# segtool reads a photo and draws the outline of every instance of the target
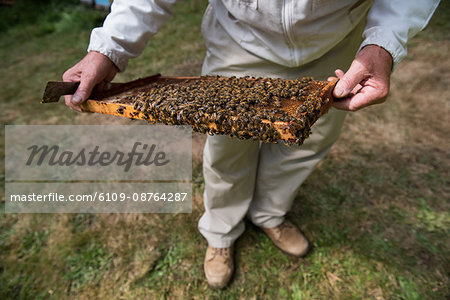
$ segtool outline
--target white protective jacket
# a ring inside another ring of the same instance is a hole
[[[246,50],[260,57],[288,67],[297,67],[319,58],[342,40],[363,18],[367,18],[361,47],[370,44],[380,45],[391,54],[396,65],[407,55],[406,44],[409,39],[425,27],[439,3],[439,0],[236,0],[209,0],[217,19],[230,36]],[[136,57],[142,52],[150,37],[157,33],[166,20],[170,17],[175,0],[114,0],[110,12],[101,28],[95,28],[92,32],[88,51],[97,51],[109,57],[122,72],[125,68],[129,59]],[[207,31],[203,33],[206,39],[214,39]]]

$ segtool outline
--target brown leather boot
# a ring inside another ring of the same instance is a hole
[[[228,282],[229,282],[234,271],[233,254],[233,247],[223,248],[216,248],[208,246],[205,257],[204,266],[204,271],[209,285],[213,288],[217,288],[221,289],[227,286]]]
[[[286,220],[278,226],[273,228],[265,228],[261,227],[264,232],[270,237],[275,245],[287,254],[299,257],[306,255],[309,250],[309,242],[301,232],[297,226],[289,221]]]

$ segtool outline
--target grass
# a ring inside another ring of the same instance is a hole
[[[202,198],[201,147],[205,137],[195,136],[193,174],[194,201],[192,214],[4,214],[4,173],[2,177],[0,225],[0,299],[13,299],[294,299],[445,299],[450,297],[449,262],[450,196],[448,131],[450,62],[447,58],[450,46],[448,31],[450,4],[443,2],[426,30],[410,42],[409,56],[393,73],[391,94],[386,104],[372,107],[349,115],[340,140],[304,184],[289,216],[299,225],[314,245],[314,250],[306,258],[296,259],[283,255],[262,232],[250,224],[236,245],[236,272],[229,288],[219,291],[209,289],[204,279],[202,262],[206,243],[195,228],[203,210]],[[22,1],[11,8],[0,7],[0,99],[2,124],[129,124],[129,120],[73,113],[62,104],[40,105],[39,100],[46,81],[59,79],[64,71],[84,55],[91,27],[101,24],[104,13],[77,6],[74,1]],[[127,72],[119,74],[117,80],[124,81],[155,73],[179,75],[198,75],[204,50],[199,24],[207,1],[196,0],[177,3],[173,18],[153,40],[139,59],[130,62]]]

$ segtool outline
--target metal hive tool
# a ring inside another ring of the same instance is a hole
[[[161,123],[171,125],[191,125],[194,131],[212,134],[223,134],[244,139],[254,139],[272,143],[281,142],[300,145],[309,136],[311,127],[331,106],[333,100],[332,91],[337,81],[316,81],[310,78],[287,80],[277,78],[225,77],[214,76],[196,77],[168,77],[156,75],[127,83],[115,84],[108,90],[95,90],[88,101],[81,106],[84,111],[101,113],[137,119],[142,119],[152,123]],[[62,83],[58,83],[58,94],[46,93],[43,98],[43,103],[56,101],[63,94],[71,94],[77,86],[72,83],[71,90],[63,91],[60,87]],[[49,85],[46,90],[56,90]]]

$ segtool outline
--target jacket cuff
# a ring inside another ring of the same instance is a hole
[[[128,63],[129,57],[123,53],[123,50],[119,49],[113,49],[117,47],[113,41],[103,40],[102,35],[95,32],[102,28],[96,28],[92,30],[90,42],[88,47],[87,52],[94,51],[98,52],[104,55],[110,59],[115,65],[119,70],[119,72],[123,72],[126,68]]]
[[[368,29],[364,32],[364,39],[358,51],[358,52],[364,47],[368,45],[373,44],[378,46],[384,49],[390,53],[393,59],[393,65],[392,69],[395,69],[398,64],[407,54],[407,49],[405,45],[406,41],[404,43],[400,42],[398,37],[391,31],[376,27]]]

